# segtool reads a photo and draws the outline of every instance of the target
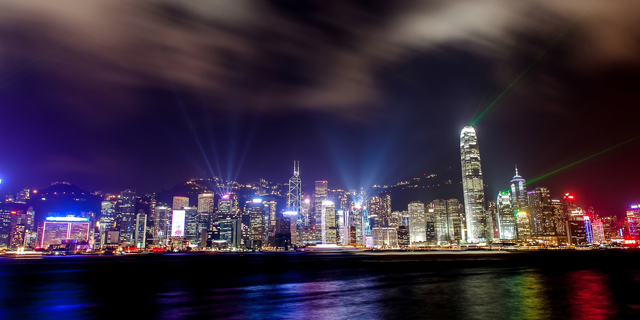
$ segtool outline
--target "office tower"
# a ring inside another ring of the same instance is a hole
[[[96,248],[103,248],[106,243],[108,231],[116,231],[115,227],[116,211],[116,202],[111,200],[106,200],[101,202],[101,213],[100,217],[98,221],[98,229],[99,233]]]
[[[515,171],[515,175],[510,182],[511,190],[511,195],[512,199],[511,200],[512,206],[516,212],[527,211],[527,199],[526,184],[526,180],[519,175],[517,167],[516,165]]]
[[[606,242],[605,238],[604,225],[603,220],[601,219],[597,219],[592,222],[593,238],[593,242],[601,244]]]
[[[154,244],[160,247],[164,247],[169,245],[170,234],[171,232],[172,210],[170,207],[164,206],[156,206],[156,212],[157,218],[156,218],[154,238]]]
[[[24,205],[16,207],[11,211],[10,236],[9,234],[10,242],[9,247],[14,250],[19,248],[32,247],[35,245],[35,241],[30,241],[34,236],[33,228],[34,226],[34,213],[33,207],[27,207]]]
[[[355,229],[355,237],[354,241],[351,241],[351,244],[360,244],[360,245],[364,244],[364,237],[366,230],[366,226],[364,222],[363,211],[362,206],[358,206],[354,205],[349,213],[349,223],[352,228]]]
[[[395,228],[385,227],[380,228],[372,228],[372,233],[374,240],[374,247],[389,247],[394,248],[398,247],[398,233]]]
[[[275,242],[276,221],[277,205],[276,201],[271,200],[269,201],[263,201],[265,213],[264,217],[265,219],[265,242],[270,246],[274,246]]]
[[[261,198],[254,198],[249,204],[250,228],[250,234],[251,246],[254,250],[261,249],[263,244],[265,227],[264,224],[264,206]]]
[[[429,245],[436,245],[437,241],[436,236],[437,236],[435,228],[436,226],[436,220],[434,212],[435,211],[431,208],[427,208],[429,209],[425,209],[425,231],[426,243]]]
[[[516,212],[516,219],[517,237],[522,241],[532,241],[530,217],[528,213],[524,211]]]
[[[365,207],[367,211],[368,222],[371,228],[376,228],[380,227],[379,219],[379,215],[382,210],[382,201],[380,195],[375,195],[365,201]]]
[[[450,225],[449,227],[450,220],[448,215],[447,206],[447,201],[438,199],[432,202],[430,206],[429,212],[433,212],[435,219],[435,228],[437,243],[439,245],[446,244],[451,241],[450,230]]]
[[[300,214],[301,200],[301,181],[299,167],[299,161],[294,161],[294,171],[293,175],[289,180],[289,186],[287,206],[287,211],[295,212]]]
[[[321,227],[322,223],[321,214],[322,216],[322,202],[327,200],[328,192],[328,185],[327,181],[315,181],[315,184],[313,198],[313,207],[314,213],[313,218],[311,225],[316,227],[322,233]]]
[[[198,205],[197,209],[195,234],[194,239],[200,239],[200,246],[202,247],[206,246],[206,242],[203,246],[202,241],[203,235],[206,240],[206,234],[210,229],[212,219],[216,219],[215,211],[214,198],[214,193],[210,192],[205,192],[198,195]]]
[[[283,248],[286,250],[290,248],[292,244],[291,239],[292,235],[291,228],[292,224],[291,219],[295,219],[297,217],[294,215],[288,215],[280,217],[276,219],[274,239],[274,247],[279,248]]]
[[[202,229],[199,225],[199,216],[197,207],[184,207],[183,209],[185,212],[185,220],[186,224],[185,229],[185,238],[189,243],[190,246],[199,245],[202,235]]]
[[[476,133],[474,127],[467,126],[462,129],[460,137],[460,144],[462,175],[462,180],[464,199],[465,215],[465,219],[467,231],[467,241],[473,243],[486,241],[490,241],[493,227],[490,225],[491,221],[487,218],[485,210],[484,188],[479,148]]]
[[[397,231],[398,237],[398,245],[402,247],[409,246],[410,242],[409,231],[407,226],[399,226]]]
[[[516,213],[513,208],[511,202],[511,197],[509,191],[503,191],[498,194],[496,202],[496,221],[498,222],[499,238],[502,240],[513,240],[517,238]]]
[[[132,244],[134,239],[135,229],[135,192],[129,189],[125,189],[121,194],[117,202],[117,215],[116,219],[119,224],[118,228],[120,232],[120,242],[125,243]]]
[[[311,211],[311,201],[308,197],[302,201],[300,209],[299,220],[299,225],[300,227],[305,226],[314,226],[310,223],[311,219],[310,215]]]
[[[226,194],[221,196],[221,197],[218,201],[217,211],[215,215],[214,219],[235,219],[240,218],[237,213],[237,196],[234,194]]]
[[[628,209],[626,210],[625,225],[625,235],[631,237],[638,239],[640,238],[640,207],[637,205],[633,205]]]
[[[73,244],[88,243],[90,224],[89,218],[72,216],[60,217],[49,216],[51,217],[46,217],[42,227],[42,234],[39,243],[39,247],[47,249],[50,245]]]
[[[592,233],[590,221],[586,222],[589,218],[582,210],[578,208],[569,215],[566,223],[567,227],[567,239],[568,244],[575,245],[587,244],[589,241]]]
[[[175,210],[179,210],[184,208],[185,207],[189,207],[189,197],[175,196],[173,198],[173,207],[171,207]]]
[[[553,211],[551,205],[551,200],[548,188],[538,187],[527,193],[528,201],[528,205],[531,221],[531,230],[533,236],[556,236],[553,215]]]
[[[210,192],[206,192],[198,195],[198,203],[197,210],[198,214],[207,215],[211,216],[214,212],[215,207],[214,202],[214,193]]]
[[[349,218],[348,211],[342,210],[337,210],[336,218],[337,222],[337,242],[342,245],[346,245],[349,244]]]
[[[549,233],[553,235],[562,237],[566,236],[566,216],[564,212],[563,203],[559,200],[550,200],[550,212],[551,210],[550,217],[551,221],[547,224],[551,226]]]
[[[459,242],[462,238],[463,230],[462,226],[462,222],[464,218],[464,212],[461,208],[461,206],[458,199],[448,199],[447,202],[447,214],[449,218],[449,232],[452,242]]]
[[[135,240],[134,242],[136,247],[143,249],[146,247],[146,232],[147,216],[144,210],[140,209],[136,217]]]
[[[616,215],[611,217],[602,217],[600,220],[602,221],[603,227],[604,237],[607,242],[611,240],[611,238],[619,237],[620,235],[617,226],[617,219]]]
[[[321,211],[321,228],[322,244],[337,244],[336,216],[336,211],[335,204],[331,201],[326,200],[322,202]]]
[[[418,201],[410,202],[408,206],[409,222],[409,230],[410,244],[411,246],[424,245],[426,242],[426,226],[425,207],[423,203]]]
[[[232,247],[236,248],[240,248],[242,241],[242,236],[241,223],[239,219],[232,219],[220,221],[220,240],[226,241]]]

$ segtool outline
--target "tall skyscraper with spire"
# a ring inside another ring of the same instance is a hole
[[[524,178],[518,174],[518,170],[516,165],[515,170],[515,175],[510,182],[511,187],[512,205],[514,209],[517,208],[518,212],[527,210],[527,201],[526,182]]]
[[[287,211],[295,212],[298,213],[298,217],[300,217],[301,197],[301,182],[299,166],[299,161],[294,161],[294,172],[293,176],[289,180],[289,187],[287,207]]]
[[[467,126],[462,129],[460,137],[460,144],[463,190],[464,198],[465,214],[467,230],[467,242],[478,243],[478,242],[491,241],[493,237],[493,228],[491,219],[487,215],[485,208],[484,187],[481,167],[480,154],[475,129],[471,126]]]

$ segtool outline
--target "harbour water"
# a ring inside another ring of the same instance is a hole
[[[346,253],[342,254],[308,253],[194,254],[0,258],[0,319],[202,319],[218,318],[241,319],[440,319],[534,319],[557,318],[590,319],[640,319],[640,251],[615,251],[499,252],[435,253]]]

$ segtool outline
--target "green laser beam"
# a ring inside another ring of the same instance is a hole
[[[514,46],[519,36],[518,34],[514,40],[507,53],[503,59],[492,80],[489,86],[485,92],[472,117],[471,118],[472,122],[474,119],[486,97],[489,91],[492,87],[497,77]]]
[[[544,55],[559,39],[563,37],[566,32],[576,23],[578,22],[581,17],[585,14],[588,9],[592,7],[597,0],[594,0],[591,5],[586,8],[557,38],[532,62],[499,96],[474,120],[469,125],[474,126],[484,115],[488,110],[492,108],[495,104],[514,84],[518,82],[521,77],[532,67],[536,64],[537,61],[541,59]]]
[[[564,166],[560,168],[527,181],[526,184],[529,184],[540,180],[571,167],[597,156],[619,147],[637,139],[640,138],[640,135],[630,139],[608,148],[589,156]]]

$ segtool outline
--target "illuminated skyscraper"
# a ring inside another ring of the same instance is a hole
[[[511,203],[513,208],[518,212],[527,211],[527,200],[526,183],[525,179],[518,174],[518,170],[516,165],[515,171],[515,175],[510,182],[511,190],[511,195],[512,199]]]
[[[277,206],[277,202],[273,200],[267,201],[263,201],[265,213],[264,217],[265,219],[265,241],[269,246],[273,246],[275,243],[276,221]]]
[[[531,221],[531,231],[534,236],[556,236],[550,194],[548,188],[538,187],[533,190],[528,192],[527,193],[528,201],[527,206]]]
[[[135,191],[128,189],[122,192],[118,200],[118,204],[117,209],[118,210],[117,217],[118,228],[120,232],[120,242],[132,244],[134,242],[135,228]]]
[[[299,161],[294,161],[294,172],[293,176],[289,180],[289,187],[287,207],[287,211],[295,212],[300,214],[301,200],[301,181],[299,169]],[[300,217],[300,215],[297,216]]]
[[[313,202],[314,214],[312,218],[311,226],[315,226],[321,233],[322,218],[321,220],[322,210],[322,202],[327,200],[328,192],[328,185],[327,181],[315,181],[315,185],[313,197]]]
[[[498,194],[496,202],[496,220],[498,224],[499,234],[499,238],[503,240],[511,240],[516,239],[517,235],[516,224],[516,214],[512,206],[510,192],[506,191],[503,191]]]
[[[206,214],[210,215],[213,214],[214,208],[214,194],[211,192],[206,192],[198,195],[198,203],[197,212],[200,214]]]
[[[321,220],[322,244],[337,244],[336,214],[335,204],[330,201],[326,200],[322,202],[321,209]]]
[[[476,242],[491,241],[493,232],[490,219],[488,219],[485,209],[484,189],[480,155],[475,129],[471,126],[467,126],[462,129],[460,137],[460,145],[463,189],[468,242]]]
[[[410,202],[408,206],[409,222],[409,234],[410,242],[409,240],[411,246],[422,245],[426,244],[426,226],[425,207],[423,203],[418,201]]]
[[[250,221],[250,233],[251,247],[254,249],[259,249],[262,247],[264,238],[264,232],[265,228],[264,223],[264,206],[261,198],[254,198],[249,205]]]
[[[140,209],[136,217],[135,240],[134,244],[138,248],[146,248],[146,234],[147,216],[144,211],[145,210]]]
[[[174,210],[178,210],[183,208],[185,207],[189,207],[189,197],[175,196],[173,198],[173,208]]]

